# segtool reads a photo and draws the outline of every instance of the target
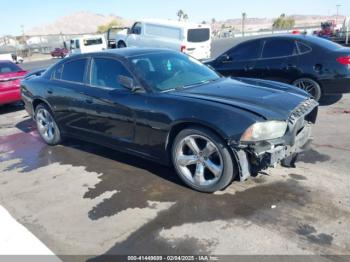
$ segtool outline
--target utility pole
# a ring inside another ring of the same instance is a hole
[[[242,37],[246,36],[245,35],[245,22],[247,15],[244,11],[242,14]]]
[[[342,5],[338,4],[336,6],[337,10],[336,19],[336,25],[338,25],[338,24],[339,10]]]

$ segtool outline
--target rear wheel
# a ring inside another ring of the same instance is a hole
[[[47,105],[43,104],[39,104],[36,108],[35,113],[35,118],[37,126],[38,131],[41,137],[47,144],[52,145],[56,145],[60,143],[61,141],[61,133],[59,128],[55,121],[50,109]]]
[[[293,85],[307,92],[311,95],[312,95],[315,100],[318,101],[319,101],[322,95],[322,91],[320,86],[315,80],[308,78],[302,78],[295,80],[293,83]]]
[[[221,138],[209,130],[204,128],[194,127],[195,128],[185,129],[176,136],[172,149],[172,158],[175,169],[183,182],[193,189],[203,192],[210,193],[223,189],[229,185],[237,174],[237,169],[233,158],[228,147]]]
[[[125,42],[121,41],[119,41],[117,45],[118,48],[126,48],[126,46]]]

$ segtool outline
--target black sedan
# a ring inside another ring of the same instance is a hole
[[[130,48],[73,56],[62,60],[39,76],[32,74],[23,81],[21,89],[25,108],[36,121],[38,130],[43,140],[50,145],[55,145],[61,142],[64,137],[72,137],[106,146],[165,164],[173,164],[179,176],[188,186],[203,192],[212,192],[223,189],[236,178],[244,180],[253,172],[272,166],[285,159],[291,159],[309,140],[311,124],[315,122],[317,113],[317,103],[305,92],[292,86],[273,82],[244,79],[240,81],[222,77],[206,66],[188,56],[173,51],[153,49],[136,49]]]
[[[225,76],[257,78],[278,81],[294,85],[310,93],[316,100],[320,99],[322,95],[333,94],[337,94],[350,92],[350,48],[346,48],[340,45],[324,39],[312,36],[298,35],[280,35],[276,36],[263,37],[246,41],[234,47],[216,59],[208,62],[212,67]]]

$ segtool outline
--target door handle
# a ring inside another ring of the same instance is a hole
[[[51,90],[47,90],[48,95],[49,94],[53,94],[53,91]]]
[[[283,70],[288,70],[297,68],[297,66],[292,64],[283,64],[282,67]]]
[[[254,67],[252,66],[245,66],[244,69],[246,71],[250,71],[254,69]]]
[[[85,99],[85,102],[88,104],[93,104],[93,100],[91,99]]]

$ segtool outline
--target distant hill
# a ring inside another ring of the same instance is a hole
[[[26,35],[37,35],[60,34],[60,33],[67,34],[75,34],[92,33],[96,32],[99,25],[107,24],[116,18],[119,21],[125,26],[130,26],[131,21],[115,15],[108,15],[96,14],[85,11],[80,11],[67,16],[62,17],[53,22],[36,27],[26,31]],[[315,26],[320,26],[320,23],[327,20],[335,20],[336,16],[305,15],[292,15],[296,22],[296,27]],[[250,18],[248,13],[248,17],[246,20],[246,30],[251,31],[255,31],[263,29],[270,29],[275,18]],[[217,21],[212,25],[213,29],[220,29],[223,25],[233,27],[237,29],[241,29],[241,18],[235,18],[221,21]],[[343,16],[338,16],[338,23],[342,23],[345,17]],[[207,21],[207,23],[211,23],[211,21]]]
[[[60,33],[67,34],[73,34],[92,33],[96,32],[99,25],[107,24],[113,20],[116,19],[122,23],[127,25],[128,21],[120,17],[113,15],[107,15],[95,14],[90,12],[82,11],[66,16],[62,17],[51,23],[33,28],[25,32],[28,35],[37,35],[60,34]]]
[[[320,26],[321,22],[329,20],[336,20],[336,16],[332,16],[310,15],[291,15],[296,21],[295,27],[307,27]],[[277,18],[251,18],[247,17],[245,25],[246,25],[246,30],[256,31],[262,29],[268,29],[272,28],[273,21]],[[219,29],[222,25],[235,27],[236,29],[240,29],[242,21],[240,17],[235,19],[230,19],[222,21],[217,21],[212,27]],[[342,24],[345,17],[343,16],[338,16],[338,24]]]

